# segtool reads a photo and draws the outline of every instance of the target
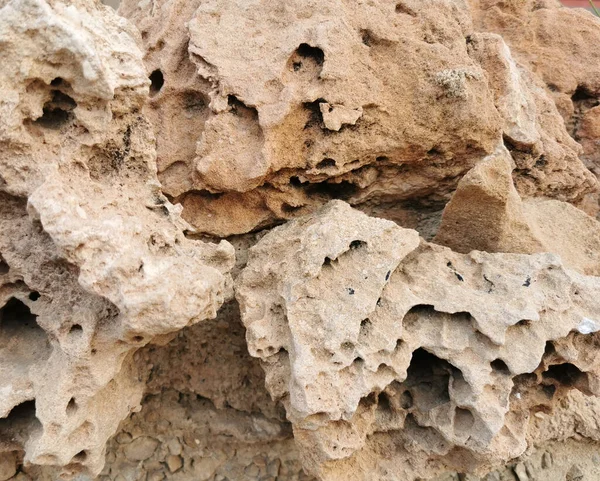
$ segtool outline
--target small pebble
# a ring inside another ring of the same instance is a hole
[[[584,475],[580,468],[576,465],[573,465],[567,473],[566,477],[566,481],[583,481],[584,479]]]
[[[173,473],[177,471],[182,468],[183,464],[183,459],[178,455],[169,455],[166,460],[167,464],[168,467],[170,472]]]
[[[515,466],[513,470],[519,481],[529,481],[529,477],[526,470],[524,463],[520,463]]]
[[[545,451],[542,457],[541,465],[543,469],[548,469],[552,466],[553,462],[552,455],[549,451]]]

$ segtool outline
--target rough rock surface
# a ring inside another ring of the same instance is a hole
[[[179,217],[179,210],[162,196],[155,174],[153,138],[149,124],[140,112],[149,85],[136,40],[136,31],[107,7],[85,2],[62,3],[39,0],[14,0],[3,3],[0,12],[0,91],[0,257],[0,350],[2,362],[0,369],[0,451],[14,454],[26,464],[64,467],[66,474],[87,471],[97,474],[103,467],[106,440],[113,435],[121,420],[138,408],[144,385],[133,353],[155,338],[214,315],[231,288],[225,274],[233,265],[233,247],[225,242],[218,245],[186,240],[182,232],[186,225]]]
[[[0,0],[0,447],[0,481],[163,481],[311,481],[315,480],[570,481],[598,478],[600,435],[600,234],[598,192],[600,120],[599,21],[589,13],[563,9],[557,0],[271,0],[122,0],[119,13],[90,0]]]
[[[499,0],[469,0],[472,9],[475,28],[482,31],[499,33],[510,47],[515,57],[543,82],[563,117],[570,135],[582,145],[583,151],[582,159],[596,175],[600,177],[600,149],[597,141],[600,123],[600,54],[596,46],[600,40],[597,18],[585,10],[563,8],[558,0],[521,0],[506,2]],[[598,194],[587,196],[581,206],[594,215],[599,215]]]
[[[462,0],[347,2],[337,0],[248,3],[244,0],[197,2],[153,2],[151,10],[142,2],[124,0],[119,11],[135,22],[143,35],[147,62],[154,88],[147,112],[158,135],[158,171],[165,193],[183,206],[183,217],[201,231],[220,236],[246,232],[303,214],[334,198],[343,199],[367,211],[417,224],[427,210],[440,210],[459,180],[479,159],[494,152],[502,137],[519,153],[515,175],[520,193],[575,200],[597,187],[597,181],[577,158],[581,147],[570,138],[549,95],[518,67],[500,36],[475,33],[467,6]]]
[[[600,303],[597,297],[600,279],[564,268],[555,254],[492,254],[476,251],[463,255],[433,244],[420,243],[416,231],[404,229],[389,221],[371,218],[336,200],[313,215],[273,229],[251,249],[248,265],[239,278],[236,292],[247,333],[249,353],[263,360],[268,391],[285,405],[306,470],[324,480],[345,479],[353,480],[382,479],[425,476],[448,466],[458,470],[467,463],[471,470],[518,456],[526,450],[525,423],[537,396],[559,396],[564,389],[576,388],[589,395],[599,395],[598,360],[586,350],[587,337],[600,330]]]
[[[558,200],[534,198],[522,200],[515,189],[511,176],[513,166],[511,155],[502,146],[497,152],[484,159],[461,179],[451,200],[445,208],[439,230],[435,238],[435,242],[449,247],[456,251],[466,253],[473,250],[522,253],[551,252],[559,255],[566,266],[591,275],[600,275],[600,223],[572,205]]]

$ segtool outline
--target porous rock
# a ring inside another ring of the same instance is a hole
[[[599,20],[592,13],[580,8],[572,9],[564,8],[558,0],[520,0],[508,2],[497,0],[469,0],[476,30],[496,33],[502,36],[511,49],[515,58],[540,80],[550,94],[563,117],[569,133],[583,148],[582,159],[591,171],[600,177],[600,149],[597,142],[600,113],[598,106],[600,98],[600,54],[596,46],[600,40]],[[587,195],[579,205],[594,216],[600,215],[597,193]]]
[[[395,479],[399,472],[408,477],[429,476],[438,469],[474,470],[518,456],[526,449],[526,423],[530,411],[521,405],[549,386],[556,392],[576,388],[587,394],[599,395],[598,361],[588,358],[584,339],[600,329],[598,292],[600,279],[565,268],[554,254],[457,253],[443,247],[418,241],[417,233],[358,212],[336,200],[314,214],[273,229],[251,249],[247,267],[238,279],[236,292],[251,354],[262,359],[268,391],[285,405],[306,470],[325,480],[343,479]],[[564,370],[573,373],[570,381],[559,374]],[[573,346],[561,353],[564,343]]]
[[[514,60],[500,36],[474,32],[469,9],[463,0],[352,2],[338,0],[248,3],[243,0],[154,2],[151,10],[142,2],[123,0],[119,11],[136,23],[144,39],[146,61],[156,87],[146,112],[154,125],[158,139],[158,171],[166,194],[183,206],[183,216],[200,231],[219,236],[243,233],[309,212],[333,198],[343,199],[370,213],[409,220],[427,210],[441,210],[459,180],[478,160],[493,152],[503,137],[518,154],[517,187],[524,196],[543,194],[565,200],[578,200],[597,187],[597,181],[578,158],[581,147],[570,138],[550,97]]]
[[[24,464],[63,467],[65,475],[99,472],[103,467],[106,440],[116,432],[120,421],[138,408],[144,384],[133,354],[136,350],[160,336],[213,316],[231,290],[227,273],[233,265],[233,249],[226,241],[217,245],[187,240],[182,232],[189,227],[179,216],[179,210],[161,194],[155,171],[154,140],[149,123],[141,113],[149,85],[135,30],[109,8],[92,2],[78,1],[13,0],[0,3],[0,91],[0,306],[0,373],[1,451],[17,453]]]

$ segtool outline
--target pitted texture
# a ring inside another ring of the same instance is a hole
[[[25,464],[64,467],[64,474],[97,473],[102,469],[106,442],[126,416],[138,408],[144,385],[133,353],[153,339],[214,315],[230,290],[226,273],[233,265],[233,248],[225,242],[215,245],[185,239],[182,232],[187,227],[176,208],[161,194],[155,173],[153,138],[149,124],[140,112],[147,95],[148,81],[133,27],[106,7],[86,2],[64,3],[40,0],[15,0],[3,3],[0,12],[0,57],[3,66],[0,76],[0,200],[0,293],[1,310],[0,351],[2,358],[0,384],[1,448]]]
[[[251,251],[248,265],[238,280],[237,294],[251,354],[263,360],[269,392],[285,404],[306,469],[324,479],[369,479],[374,468],[379,479],[393,479],[399,469],[406,475],[421,476],[428,459],[455,465],[457,450],[470,457],[474,466],[517,456],[525,450],[525,423],[528,413],[516,402],[520,376],[539,371],[529,391],[543,390],[541,384],[552,384],[555,389],[576,387],[589,394],[599,395],[597,362],[588,358],[580,336],[569,342],[574,346],[567,355],[554,346],[555,357],[546,351],[556,340],[560,346],[573,331],[584,337],[600,330],[598,291],[600,280],[564,268],[553,254],[492,254],[475,251],[463,255],[439,246],[418,241],[416,233],[353,210],[338,200],[309,217],[293,221],[268,233]],[[382,446],[400,443],[398,455],[381,459]],[[573,382],[566,382],[559,373],[572,370]],[[411,454],[416,459],[409,467],[402,464]]]
[[[580,147],[570,138],[550,97],[518,65],[499,36],[474,33],[469,9],[463,0],[350,2],[338,0],[247,3],[243,0],[213,0],[206,2],[154,2],[151,11],[137,2],[124,0],[119,11],[137,24],[145,38],[146,60],[157,87],[147,110],[158,135],[158,170],[166,194],[183,206],[183,216],[201,232],[222,236],[247,232],[310,212],[331,199],[342,199],[364,210],[417,226],[422,218],[443,207],[460,178],[481,158],[492,153],[503,135],[511,149],[518,151],[517,187],[523,195],[544,195],[574,201],[597,187],[597,181],[578,159]]]

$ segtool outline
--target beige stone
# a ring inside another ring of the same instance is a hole
[[[158,139],[158,171],[165,193],[183,206],[183,216],[201,232],[222,236],[247,232],[310,212],[333,198],[342,199],[372,213],[419,224],[420,204],[437,206],[447,200],[461,177],[479,160],[494,151],[503,134],[515,153],[518,169],[515,174],[519,191],[528,196],[542,194],[565,200],[578,200],[597,187],[597,181],[577,157],[581,149],[569,136],[551,99],[512,58],[510,51],[498,35],[475,33],[466,3],[456,0],[350,3],[333,0],[259,3],[250,8],[246,1],[172,2],[156,1],[151,13],[142,2],[124,0],[119,10],[142,30],[148,68],[163,80],[145,111],[153,123]]]
[[[457,189],[444,211],[441,224],[435,242],[449,247],[458,252],[468,253],[472,250],[522,253],[551,252],[560,256],[565,265],[588,275],[600,275],[600,223],[572,205],[567,203],[549,199],[537,198],[522,200],[514,187],[511,174],[513,169],[511,157],[504,147],[500,147],[496,153],[483,160],[461,179]]]
[[[416,233],[355,211],[342,202],[332,202],[317,213],[271,230],[251,250],[247,267],[238,278],[236,292],[251,354],[262,359],[269,393],[284,404],[306,469],[323,480],[346,479],[392,479],[401,471],[405,477],[429,476],[448,465],[459,471],[462,461],[453,456],[456,450],[470,453],[470,470],[509,460],[525,451],[529,410],[522,405],[551,382],[553,390],[576,388],[598,396],[598,361],[588,358],[583,344],[568,344],[567,339],[580,340],[600,330],[598,291],[600,278],[583,275],[563,267],[558,257],[552,254],[492,254],[475,251],[465,255],[417,240]],[[533,382],[520,387],[524,375],[534,372]],[[561,376],[562,369],[574,371],[572,382]],[[549,343],[556,346],[556,357],[547,352]],[[381,456],[394,445],[394,456]]]
[[[233,249],[226,241],[217,245],[189,240],[182,234],[187,225],[179,216],[179,209],[162,196],[156,179],[154,142],[150,126],[140,111],[147,97],[149,84],[137,42],[138,34],[130,24],[100,3],[33,0],[13,0],[0,3],[0,34],[2,69],[0,73],[0,201],[0,306],[0,357],[0,407],[4,434],[12,441],[1,449],[22,452],[25,464],[47,466],[52,470],[67,466],[64,474],[97,473],[103,468],[106,440],[115,433],[121,420],[139,407],[145,381],[133,353],[157,337],[213,316],[231,290],[227,273],[233,265]]]
[[[14,453],[5,453],[0,456],[0,481],[6,481],[11,478],[16,474],[17,470],[17,461],[16,457]]]
[[[158,446],[159,445],[159,441],[153,438],[146,436],[142,436],[135,439],[124,448],[125,454],[128,459],[132,461],[142,461],[150,458]]]

